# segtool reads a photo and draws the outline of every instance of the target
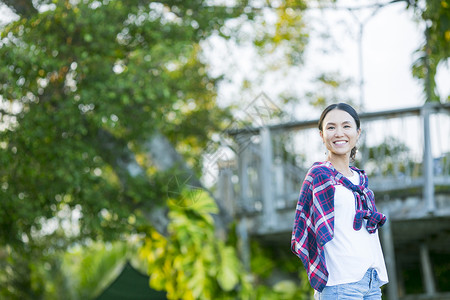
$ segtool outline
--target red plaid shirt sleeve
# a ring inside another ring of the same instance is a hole
[[[318,291],[322,291],[325,286],[328,279],[328,273],[324,255],[323,246],[332,239],[334,230],[334,188],[332,180],[328,173],[328,168],[317,166],[313,166],[309,171],[302,185],[296,210],[291,242],[291,249],[301,260],[307,272],[311,286]]]

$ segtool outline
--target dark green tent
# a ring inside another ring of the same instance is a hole
[[[129,262],[127,262],[118,277],[95,299],[98,300],[142,300],[146,299],[153,300],[166,300],[166,293],[164,292],[154,290],[149,287],[149,277],[141,273],[134,268],[132,266]]]

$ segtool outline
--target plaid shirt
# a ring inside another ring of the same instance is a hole
[[[373,192],[368,187],[368,179],[365,172],[354,167],[349,167],[360,175],[360,185],[355,185],[335,169],[330,162],[324,162],[322,163],[315,163],[308,172],[302,186],[296,210],[291,243],[291,249],[301,260],[307,272],[310,283],[313,288],[320,292],[324,289],[328,280],[328,274],[323,248],[326,243],[332,240],[334,232],[334,199],[335,185],[342,185],[351,190],[355,196],[355,216],[353,227],[356,230],[360,230],[363,223],[363,219],[367,219],[366,228],[370,233],[375,233],[377,229],[385,223],[386,217],[376,210]]]

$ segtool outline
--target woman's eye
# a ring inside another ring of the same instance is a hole
[[[331,130],[335,128],[331,126],[326,128],[329,130]]]

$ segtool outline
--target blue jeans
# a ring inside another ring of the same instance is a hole
[[[322,300],[381,300],[381,295],[380,282],[376,270],[371,268],[366,273],[362,279],[358,282],[342,284],[333,286],[326,286],[322,292],[315,295],[315,299]]]

